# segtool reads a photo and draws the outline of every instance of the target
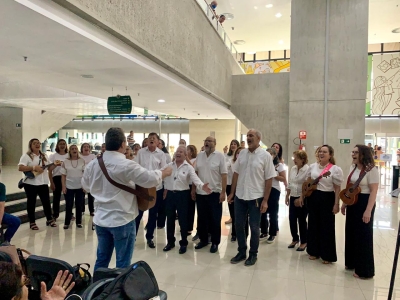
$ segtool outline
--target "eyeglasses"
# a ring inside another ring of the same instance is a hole
[[[204,142],[214,143],[213,142],[215,141],[211,140],[204,140]]]
[[[351,151],[352,154],[359,154],[359,151]]]

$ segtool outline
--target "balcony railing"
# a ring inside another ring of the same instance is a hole
[[[240,65],[243,63],[242,58],[242,56],[237,50],[224,29],[222,25],[218,20],[217,16],[206,1],[207,0],[196,0],[199,5],[208,19],[215,29],[218,34],[221,38],[226,46],[230,51],[235,59]]]

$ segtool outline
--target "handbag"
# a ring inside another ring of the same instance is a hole
[[[79,262],[77,265],[73,267],[74,271],[74,277],[75,283],[74,290],[80,291],[84,290],[90,285],[92,280],[92,276],[89,271],[90,267],[91,266],[87,263],[83,263],[79,264]],[[83,268],[82,265],[84,265],[88,268]]]
[[[156,200],[156,187],[150,188],[146,188],[136,185],[136,189],[132,188],[116,182],[110,177],[108,173],[101,154],[97,158],[101,169],[103,173],[109,182],[113,185],[121,189],[134,195],[136,195],[137,199],[138,207],[141,211],[145,211],[150,209],[155,206]]]

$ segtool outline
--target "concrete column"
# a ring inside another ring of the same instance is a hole
[[[307,130],[306,149],[310,157],[314,152],[313,146],[323,145],[324,140],[334,148],[337,163],[347,173],[350,162],[350,152],[356,143],[364,143],[365,124],[364,120],[367,83],[368,8],[368,0],[300,0],[292,1],[291,28],[291,61],[290,84],[289,117],[288,157],[292,157],[290,153],[298,147],[292,141],[297,137],[300,130]],[[340,144],[338,129],[350,129],[354,132],[350,137],[351,143],[347,145]],[[326,122],[326,131],[324,135],[324,119]],[[314,157],[310,158],[310,163],[315,162]],[[325,106],[328,115],[324,118]]]

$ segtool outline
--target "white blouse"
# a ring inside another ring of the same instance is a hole
[[[340,186],[343,180],[343,172],[341,168],[336,165],[334,165],[330,168],[329,172],[332,173],[327,177],[322,177],[317,186],[317,190],[322,191],[329,192],[334,191],[334,184],[338,185]],[[314,163],[312,164],[311,164],[309,169],[307,173],[307,178],[310,177],[314,180],[314,179],[318,178],[324,169],[323,167],[321,170],[319,163]]]
[[[234,173],[233,168],[232,169],[234,163],[233,160],[233,156],[226,156],[226,164],[228,173],[227,176],[227,185],[232,185],[233,173]]]
[[[91,153],[85,156],[83,155],[79,156],[83,159],[84,159],[86,165],[91,161],[97,157],[93,154]]]
[[[66,175],[66,188],[69,189],[78,189],[82,188],[81,180],[83,176],[83,174],[85,167],[85,163],[84,159],[80,158],[78,160],[74,160],[66,159],[63,163],[62,167],[61,168],[61,173],[62,175]]]
[[[57,160],[64,162],[69,156],[69,154],[67,153],[63,155],[62,155],[58,153],[54,153],[49,156],[49,163],[53,163]],[[56,166],[52,171],[52,177],[59,176],[61,176],[61,166]]]
[[[379,183],[379,172],[376,166],[373,169],[366,174],[360,183],[359,187],[361,188],[361,193],[364,194],[370,194],[371,190],[370,192],[369,184]],[[358,180],[361,170],[357,168],[354,172],[351,178],[350,183],[354,183]],[[353,170],[355,166],[353,164],[350,168],[349,176]]]
[[[284,164],[280,163],[279,164],[275,166],[276,174],[276,176],[279,176],[279,173],[285,170],[285,168]],[[275,178],[273,178],[272,183],[272,188],[274,188],[278,190],[279,191],[281,191],[280,182]]]
[[[307,174],[310,167],[306,163],[302,168],[298,170],[298,168],[296,165],[291,168],[289,175],[288,189],[290,190],[290,196],[295,197],[300,197],[302,193],[302,184],[306,181],[307,177]]]
[[[49,183],[48,171],[46,167],[43,173],[37,175],[35,178],[31,179],[26,179],[24,182],[27,184],[36,186],[43,185],[48,185]],[[33,159],[31,159],[29,155],[25,154],[21,156],[20,161],[18,165],[27,166],[37,166],[35,165],[43,166],[41,158],[33,153],[32,154]],[[45,165],[49,164],[46,154],[42,154],[46,157],[46,162],[43,164]]]

